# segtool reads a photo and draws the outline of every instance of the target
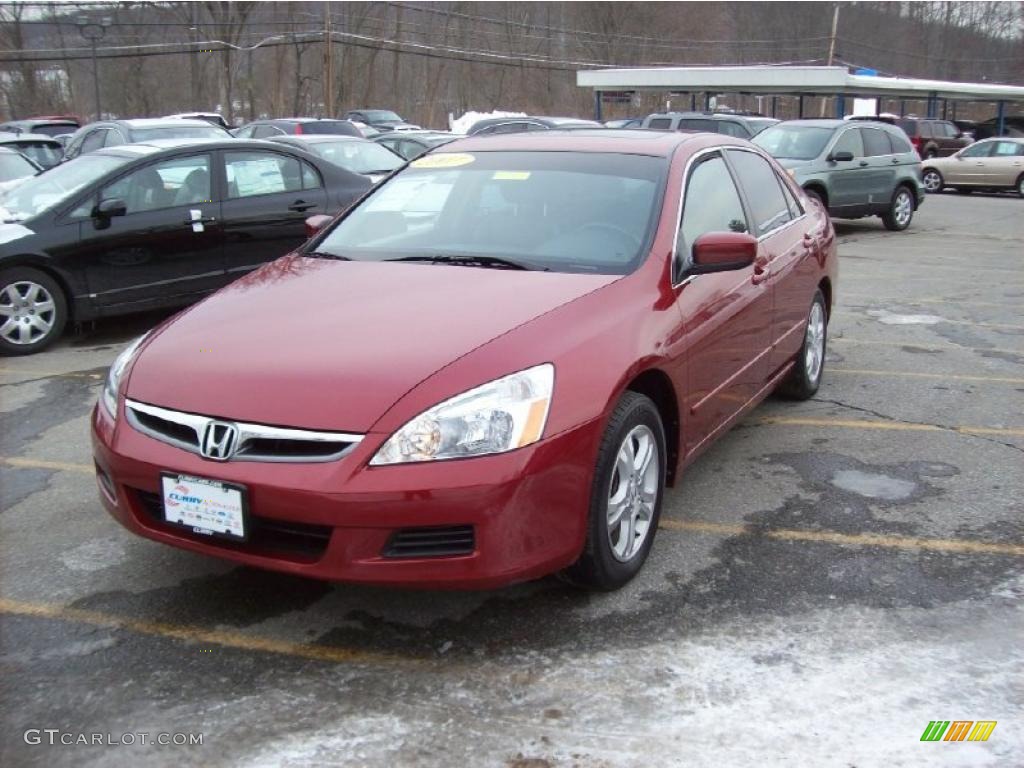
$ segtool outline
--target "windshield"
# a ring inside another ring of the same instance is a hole
[[[317,252],[358,260],[425,259],[432,257],[501,257],[535,268],[555,271],[624,274],[635,268],[646,252],[659,205],[667,161],[663,158],[603,153],[536,152],[487,152],[472,154],[435,153],[415,161],[379,187],[314,247]]]
[[[361,113],[368,119],[372,121],[378,121],[401,122],[402,118],[396,113],[392,111],[382,110],[366,110]]]
[[[19,154],[3,152],[0,156],[0,182],[7,182],[35,175],[37,169],[27,160]]]
[[[39,142],[23,143],[15,145],[17,150],[37,163],[43,168],[51,168],[59,163],[63,155],[60,147],[51,144]]]
[[[364,174],[389,172],[403,164],[404,160],[383,146],[370,142],[356,141],[313,142],[308,146],[319,155],[333,164],[357,174]]]
[[[30,132],[54,137],[63,134],[75,132],[79,127],[77,124],[71,123],[62,124],[58,123],[56,124],[43,124],[32,127]]]
[[[225,130],[213,125],[186,125],[148,128],[132,128],[132,142],[139,142],[160,139],[189,138],[205,138],[216,139],[223,138],[229,135]]]
[[[15,189],[0,196],[0,213],[5,221],[20,221],[33,217],[66,200],[81,188],[120,166],[130,162],[130,157],[90,154],[71,160],[34,177]]]
[[[746,122],[753,135],[756,135],[779,121],[771,118],[748,118]]]
[[[833,129],[823,127],[794,125],[790,124],[772,126],[758,133],[751,141],[762,148],[774,157],[780,159],[810,160],[819,156],[833,134]]]

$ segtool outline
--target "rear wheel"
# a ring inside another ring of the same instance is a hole
[[[914,201],[913,196],[907,187],[903,186],[897,188],[893,196],[888,212],[882,216],[883,223],[887,229],[894,231],[901,231],[906,229],[912,221],[914,210]]]
[[[650,399],[638,393],[627,391],[616,405],[603,436],[592,483],[587,535],[582,556],[566,573],[571,581],[590,588],[609,591],[622,587],[640,571],[649,553],[658,524],[666,473],[666,453],[664,429],[658,410]]]
[[[815,294],[809,311],[804,340],[793,367],[778,389],[779,394],[792,399],[805,400],[811,398],[819,388],[823,372],[826,348],[827,330],[827,310],[823,293],[819,288]]]
[[[12,356],[33,354],[46,348],[60,336],[67,319],[67,304],[63,291],[53,278],[39,270],[27,267],[14,267],[0,272],[0,354]]]
[[[1024,173],[1017,180],[1016,185],[1016,189],[1017,193],[1020,197],[1024,198]]]
[[[930,168],[925,170],[922,179],[922,183],[928,193],[938,193],[943,189],[944,181],[940,172]]]

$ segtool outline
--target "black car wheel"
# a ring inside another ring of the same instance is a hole
[[[650,551],[658,524],[666,474],[666,449],[664,429],[658,410],[650,399],[638,393],[627,391],[616,405],[602,438],[592,484],[587,534],[582,557],[566,574],[571,581],[590,588],[609,591],[622,587],[640,571]]]
[[[1024,198],[1024,174],[1017,178],[1016,186],[1016,190],[1019,196]]]
[[[942,191],[944,184],[944,180],[940,172],[930,168],[925,170],[922,179],[922,183],[928,193],[937,193]]]
[[[61,334],[67,319],[67,304],[63,291],[54,279],[40,270],[27,267],[15,267],[0,271],[0,354],[11,356],[32,354],[41,351],[54,342]]]
[[[827,341],[827,327],[828,315],[824,297],[820,288],[815,294],[809,311],[803,344],[795,360],[794,366],[778,388],[778,392],[781,396],[797,400],[805,400],[811,398],[818,390],[823,374]]]
[[[899,186],[893,195],[888,212],[882,216],[883,223],[887,229],[894,231],[901,231],[907,229],[912,220],[914,211],[914,198],[910,190],[904,186]]]

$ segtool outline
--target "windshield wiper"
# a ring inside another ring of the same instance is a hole
[[[309,251],[302,254],[303,256],[311,258],[318,258],[343,261],[351,261],[352,259],[346,256],[320,251]]]
[[[413,262],[419,262],[491,268],[538,271],[549,271],[549,268],[503,258],[491,256],[466,255],[436,254],[428,256],[412,256],[390,259],[386,261]]]

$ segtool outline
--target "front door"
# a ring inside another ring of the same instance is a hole
[[[247,150],[223,151],[226,193],[222,209],[224,222],[226,267],[230,275],[236,276],[293,251],[306,240],[305,219],[311,215],[329,213],[323,182],[315,168],[307,162],[283,151]]]
[[[986,171],[986,166],[989,155],[995,145],[995,139],[976,143],[966,148],[960,152],[944,171],[944,175],[947,183],[952,184],[978,185],[983,184]]]
[[[177,157],[136,168],[103,188],[86,206],[106,200],[122,200],[127,211],[123,216],[85,218],[81,225],[80,261],[85,267],[89,292],[95,304],[105,306],[156,303],[174,304],[182,297],[215,289],[223,282],[223,231],[220,221],[220,205],[212,191],[211,155],[205,153]]]
[[[860,127],[865,158],[867,163],[866,184],[868,195],[867,203],[873,211],[888,210],[895,191],[898,160],[895,156],[893,145],[887,132],[881,129],[869,127]]]
[[[688,453],[697,448],[751,400],[760,387],[765,375],[764,351],[768,348],[771,319],[771,284],[766,271],[767,256],[762,256],[757,265],[734,271],[697,275],[679,289],[677,301],[683,320],[686,355],[686,396],[682,421],[691,425],[684,433],[684,449]],[[693,167],[687,182],[677,249],[681,263],[679,270],[683,275],[692,258],[693,243],[703,234],[723,231],[756,233],[728,166],[721,152],[704,155]]]

